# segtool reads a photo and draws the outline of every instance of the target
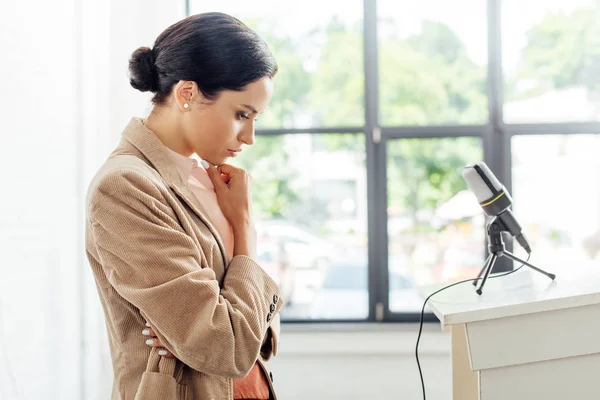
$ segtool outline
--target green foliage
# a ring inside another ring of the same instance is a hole
[[[424,21],[420,33],[407,38],[381,37],[379,43],[379,91],[380,117],[384,126],[401,126],[443,124],[485,124],[487,120],[487,68],[473,63],[459,37],[446,25],[438,22]],[[277,31],[262,22],[255,21],[254,26],[264,37],[278,60],[280,71],[276,79],[276,92],[269,108],[258,124],[258,128],[279,128],[293,126],[296,118],[309,116],[311,126],[364,126],[364,66],[361,26],[347,26],[334,19],[324,30],[311,32],[307,37],[290,38],[278,36]],[[520,78],[533,78],[538,84],[532,91],[542,92],[550,87],[559,88],[575,84],[583,84],[594,90],[600,90],[600,32],[597,11],[581,9],[569,14],[549,14],[529,31],[517,77],[509,77],[506,94],[507,99],[517,96],[513,83]],[[465,187],[460,171],[465,164],[482,159],[481,140],[472,138],[395,140],[388,143],[388,193],[390,206],[407,211],[414,219],[418,209],[437,207]],[[250,170],[254,177],[255,210],[264,218],[280,218],[302,199],[289,185],[295,175],[287,163],[292,150],[283,145],[283,136],[258,137],[255,145],[244,153],[238,163]],[[355,151],[364,147],[364,136],[353,134],[315,136],[313,146],[324,151]],[[305,51],[307,41],[320,41],[318,55]]]
[[[469,59],[464,45],[456,35],[444,24],[437,22],[424,21],[421,34],[412,36],[406,39],[390,38],[379,43],[381,117],[384,125],[422,125],[452,123],[473,124],[485,123],[487,119],[487,102],[486,91],[487,81],[485,67],[476,65]]]
[[[330,26],[327,32],[326,44],[321,48],[318,66],[312,77],[312,88],[310,94],[310,104],[316,112],[314,120],[315,126],[364,126],[364,86],[363,47],[362,32],[358,30],[348,30],[342,26]]]
[[[275,91],[273,97],[265,114],[261,115],[259,128],[273,128],[292,127],[296,113],[306,102],[312,84],[309,72],[304,67],[304,55],[297,49],[301,48],[302,38],[294,38],[278,36],[275,26],[267,21],[248,20],[244,22],[249,26],[257,31],[267,43],[278,64],[278,71],[275,81]]]
[[[598,7],[594,8],[579,8],[568,14],[564,13],[547,13],[542,20],[528,31],[526,45],[523,51],[517,71],[517,79],[529,79],[536,84],[526,92],[513,94],[513,98],[523,98],[541,94],[551,89],[559,89],[574,85],[583,85],[594,91],[600,91],[600,14]]]
[[[288,38],[267,38],[270,47],[277,60],[279,69],[275,81],[275,92],[267,111],[261,117],[260,126],[267,128],[292,127],[296,111],[303,106],[311,86],[311,81],[309,73],[304,69],[301,55],[294,51],[295,45],[293,41]]]
[[[388,204],[392,207],[409,210],[413,217],[418,209],[425,208],[434,208],[448,200],[459,191],[467,188],[462,176],[461,171],[466,164],[482,159],[481,143],[479,139],[473,138],[448,138],[446,139],[419,139],[397,140],[391,141],[388,147]]]

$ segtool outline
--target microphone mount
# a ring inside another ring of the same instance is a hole
[[[502,232],[510,233],[510,231],[499,217],[494,217],[488,225],[487,230],[488,238],[489,242],[488,247],[489,255],[477,277],[473,282],[474,287],[480,281],[479,286],[476,290],[477,295],[481,295],[484,286],[492,270],[497,259],[504,256],[512,260],[523,264],[548,277],[553,280],[556,278],[555,274],[549,273],[532,265],[526,261],[520,259],[510,252],[506,250],[504,241],[502,236]]]

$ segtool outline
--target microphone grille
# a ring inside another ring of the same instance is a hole
[[[470,165],[465,167],[462,174],[469,188],[475,195],[480,203],[488,200],[494,196],[495,192],[499,192],[503,189],[503,185],[498,180],[484,162],[480,162],[474,165]],[[481,172],[491,184],[492,188],[488,185],[481,175]]]
[[[478,167],[482,170],[484,174],[489,180],[492,184],[496,192],[501,191],[504,187],[489,168],[484,162],[480,162],[475,165]]]

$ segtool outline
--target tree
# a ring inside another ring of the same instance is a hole
[[[526,43],[517,70],[517,79],[529,79],[536,83],[534,87],[523,93],[515,93],[516,98],[522,98],[540,94],[552,89],[559,89],[574,85],[582,85],[596,92],[600,91],[600,29],[598,8],[580,8],[568,14],[563,12],[546,14],[542,20],[526,33]]]
[[[414,49],[425,55],[430,59],[441,58],[447,64],[452,64],[460,58],[465,57],[465,50],[462,43],[456,34],[446,25],[438,22],[434,22],[425,20],[422,24],[420,34],[411,36],[407,39],[407,43]]]
[[[476,65],[469,60],[464,45],[445,24],[425,21],[421,33],[405,39],[391,38],[379,42],[380,72],[380,100],[382,119],[386,125],[420,125],[450,121],[465,122],[484,122],[487,113],[486,82],[485,68]],[[477,139],[462,138],[458,139],[395,140],[388,143],[388,158],[389,206],[406,209],[417,227],[417,210],[425,208],[434,208],[466,187],[459,171],[468,163],[482,158],[481,143]],[[330,30],[321,61],[313,79],[311,97],[323,99],[321,122],[326,125],[347,125],[347,121],[356,121],[356,112],[364,113],[363,109],[357,110],[357,104],[363,100],[363,89],[356,79],[363,79],[362,66],[356,59],[356,49],[360,44],[360,31],[337,26]],[[329,135],[319,138],[322,147],[330,151],[351,150],[362,147],[360,141],[364,141],[364,135]]]
[[[311,87],[311,79],[303,64],[303,55],[297,51],[298,43],[303,38],[294,38],[278,36],[273,26],[266,21],[249,21],[248,25],[255,28],[266,41],[278,64],[278,71],[275,81],[275,92],[267,112],[261,116],[260,127],[265,128],[288,128],[293,126],[295,116],[304,104]]]
[[[404,40],[396,38],[380,44],[382,86],[386,97],[382,98],[382,119],[387,123],[402,125],[419,125],[454,122],[463,123],[483,123],[487,118],[486,73],[484,67],[475,65],[469,58],[464,45],[447,25],[437,22],[424,21],[421,32]],[[414,228],[418,230],[428,228],[417,217],[419,209],[434,209],[467,187],[460,172],[465,165],[482,158],[481,141],[470,138],[444,139],[416,139],[391,141],[388,146],[388,203],[390,207],[406,210]]]
[[[486,117],[486,69],[471,62],[462,42],[446,25],[435,22],[425,22],[421,33],[405,39],[389,38],[380,40],[380,99],[382,119],[386,125],[419,125],[450,122],[483,122]],[[313,75],[309,74],[292,40],[263,33],[279,62],[281,71],[276,81],[276,93],[267,112],[260,122],[260,126],[281,127],[294,120],[294,113],[306,111],[306,103],[311,105],[314,126],[362,126],[364,122],[364,79],[362,53],[362,33],[359,26],[345,26],[334,19],[322,33],[325,38]],[[466,164],[481,157],[481,148],[478,140],[468,139],[438,139],[393,141],[388,145],[390,205],[406,208],[417,224],[416,214],[419,209],[435,207],[465,187],[459,170]],[[264,218],[284,217],[301,199],[289,186],[293,175],[287,168],[289,156],[282,136],[257,138],[256,144],[242,155],[238,163],[252,172],[255,179],[255,206]],[[315,136],[314,145],[329,151],[356,151],[364,148],[364,135],[357,134]],[[364,162],[364,157],[355,161]]]
[[[326,40],[321,50],[317,68],[312,77],[312,84],[309,96],[311,103],[316,111],[314,126],[364,126],[364,97],[363,46],[362,34],[360,29],[350,29],[334,21],[326,29]]]
[[[467,164],[482,158],[481,144],[479,140],[471,138],[450,138],[446,139],[419,139],[395,140],[390,143],[388,149],[389,156],[388,179],[388,204],[395,208],[407,209],[409,215],[413,221],[413,226],[418,227],[420,223],[417,219],[417,212],[421,209],[433,209],[445,202],[461,190],[466,189],[466,185],[462,177],[461,170]]]

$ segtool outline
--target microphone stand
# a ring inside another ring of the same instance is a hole
[[[534,266],[526,261],[520,259],[510,252],[506,250],[502,236],[502,232],[509,232],[500,219],[496,217],[489,223],[487,231],[489,239],[488,249],[490,254],[486,260],[484,265],[473,284],[475,287],[483,274],[483,278],[475,292],[481,296],[483,287],[487,281],[488,277],[492,270],[497,259],[503,256],[527,266],[545,275],[551,279],[554,280],[556,276]]]

